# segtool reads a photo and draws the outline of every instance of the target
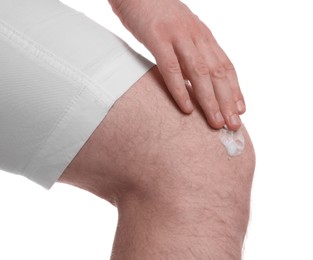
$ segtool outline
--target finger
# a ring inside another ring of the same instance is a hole
[[[225,68],[209,45],[204,41],[198,41],[195,46],[197,47],[199,54],[200,52],[203,56],[209,72],[209,76],[212,83],[215,96],[220,108],[220,110],[229,129],[233,130],[237,130],[241,126],[241,122],[233,96],[233,92],[228,80]]]
[[[214,128],[221,128],[225,123],[224,119],[220,111],[218,103],[216,99],[212,83],[211,84],[210,73],[209,68],[205,60],[198,51],[192,40],[189,39],[175,44],[175,51],[180,63],[183,73],[187,76],[191,83],[194,89],[196,98],[202,109],[206,117],[209,124]]]
[[[236,103],[238,111],[238,113],[243,114],[246,110],[246,108],[244,98],[240,88],[238,79],[236,71],[232,63],[228,57],[219,45],[217,43],[217,45],[213,47],[215,52],[217,56],[224,66],[226,70],[227,76],[230,83],[230,87],[232,88],[234,99]]]
[[[236,103],[238,114],[242,114],[246,111],[246,107],[243,95],[241,91],[236,71],[232,63],[224,51],[219,45],[214,37],[207,27],[203,24],[204,30],[206,31],[207,35],[207,40],[212,49],[225,68],[228,80],[229,80],[230,86],[233,92],[234,99]]]
[[[157,64],[160,72],[170,93],[179,107],[183,112],[188,114],[193,111],[193,106],[188,92],[185,86],[185,81],[183,77],[181,68],[175,53],[171,46],[159,46],[157,51],[153,53],[156,59]]]

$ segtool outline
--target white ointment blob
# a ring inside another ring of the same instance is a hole
[[[235,131],[228,130],[227,128],[224,128],[220,130],[220,139],[227,151],[228,155],[234,157],[234,156],[238,156],[242,153],[244,149],[245,143],[244,137],[241,131],[241,127],[239,130]]]

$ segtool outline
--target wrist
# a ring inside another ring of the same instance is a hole
[[[118,17],[126,29],[128,29],[139,41],[138,36],[139,33],[140,35],[142,24],[143,26],[142,21],[148,21],[145,17],[144,12],[142,12],[145,7],[144,3],[148,3],[146,1],[138,0],[108,0],[108,1],[111,6],[113,11]],[[140,19],[137,18],[140,17]],[[148,0],[151,1],[153,0]]]
[[[113,10],[116,14],[119,13],[124,13],[127,9],[128,8],[134,4],[135,4],[141,1],[138,0],[108,0],[108,1],[111,6]]]

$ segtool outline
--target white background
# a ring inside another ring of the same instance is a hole
[[[252,194],[252,207],[251,218],[244,251],[244,260],[276,260],[313,259],[313,212],[312,208],[313,194],[313,168],[312,164],[313,132],[312,78],[313,42],[312,32],[313,18],[309,0],[288,1],[276,0],[251,1],[245,0],[223,0],[215,1],[185,0],[184,2],[206,23],[213,32],[221,46],[232,60],[237,70],[242,90],[245,96],[248,110],[243,119],[254,142],[257,158],[257,164]],[[117,218],[116,209],[108,203],[86,192],[65,185],[57,184],[49,192],[23,178],[0,171],[0,259],[7,260],[29,259],[36,260],[64,259],[91,260],[109,259]],[[119,35],[138,51],[152,59],[149,53],[122,27],[105,0],[63,0],[63,2],[82,12]]]

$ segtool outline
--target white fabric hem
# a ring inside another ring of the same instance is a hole
[[[110,69],[99,64],[96,71],[89,75],[76,68],[58,56],[52,53],[36,42],[15,30],[3,21],[0,20],[0,36],[13,44],[33,61],[51,71],[56,72],[62,75],[67,79],[83,87],[79,94],[73,97],[66,110],[51,133],[42,147],[34,155],[31,160],[24,168],[20,174],[48,189],[56,182],[68,165],[73,159],[96,128],[104,118],[116,100],[122,95],[142,76],[154,65],[130,49],[125,48],[125,51],[112,62]]]

